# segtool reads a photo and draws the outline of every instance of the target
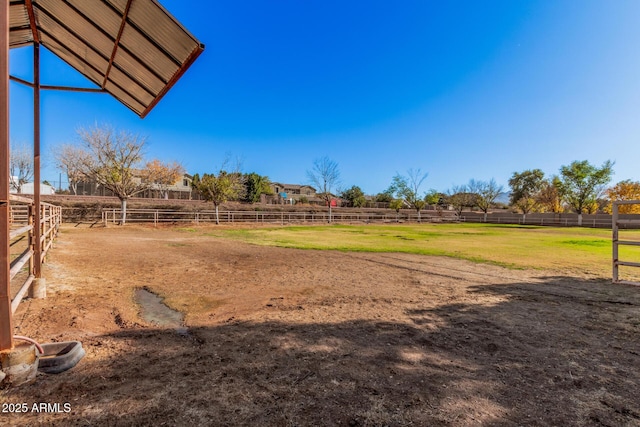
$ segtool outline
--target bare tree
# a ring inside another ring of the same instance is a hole
[[[33,179],[34,174],[33,151],[29,146],[23,143],[15,143],[11,143],[10,153],[9,172],[10,186],[14,191],[19,193],[21,190],[21,186]]]
[[[471,179],[467,187],[469,192],[475,194],[475,202],[478,207],[484,214],[484,222],[486,222],[488,211],[493,205],[503,191],[503,187],[497,184],[494,179],[488,181],[478,181]]]
[[[472,193],[469,188],[465,185],[452,187],[447,193],[448,202],[453,206],[459,218],[460,217],[465,207],[474,207],[477,203],[477,198],[476,194]]]
[[[91,154],[85,149],[77,145],[66,143],[57,147],[53,154],[56,166],[66,174],[69,182],[69,188],[75,196],[77,193],[77,187],[79,182],[86,178],[85,173],[84,166],[91,162]]]
[[[120,199],[122,211],[121,224],[125,225],[127,200],[131,197],[149,188],[151,184],[142,179],[139,172],[143,161],[143,151],[146,139],[126,131],[118,131],[107,125],[100,126],[96,125],[90,128],[82,128],[78,130],[79,137],[89,154],[82,167],[82,173],[110,191]]]
[[[327,204],[329,208],[329,215],[328,222],[331,222],[332,209],[331,202],[333,196],[331,191],[340,183],[340,172],[337,163],[326,156],[314,161],[313,168],[307,172],[307,176],[310,182],[316,189],[319,195]]]
[[[164,163],[157,159],[154,159],[146,164],[146,167],[142,174],[142,179],[151,184],[151,187],[159,190],[161,198],[168,199],[168,191],[169,187],[175,184],[184,174],[184,170],[183,166],[176,162],[170,163]]]

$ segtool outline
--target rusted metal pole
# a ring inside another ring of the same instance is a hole
[[[41,220],[40,187],[41,178],[40,161],[40,47],[39,43],[34,43],[33,51],[34,59],[34,137],[33,145],[34,163],[34,256],[35,260],[34,267],[34,274],[37,279],[41,278],[41,263],[42,244],[41,240],[42,228]]]
[[[13,345],[13,329],[11,307],[10,282],[10,236],[9,223],[10,215],[9,192],[9,79],[9,1],[2,1],[0,5],[0,351],[12,349]]]

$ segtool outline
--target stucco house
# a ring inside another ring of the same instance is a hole
[[[197,194],[193,192],[191,185],[193,177],[186,173],[172,185],[163,188],[157,184],[152,184],[151,188],[136,195],[135,197],[146,198],[182,199],[192,199]],[[113,193],[96,182],[84,181],[78,183],[77,190],[77,195],[106,196],[113,196]],[[141,183],[142,177],[135,177],[134,179]]]
[[[271,182],[271,188],[274,194],[274,199],[281,203],[288,203],[295,204],[302,198],[306,198],[307,201],[311,203],[317,203],[322,201],[316,194],[316,190],[310,185],[288,184],[277,182]]]

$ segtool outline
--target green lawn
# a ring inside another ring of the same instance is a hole
[[[485,224],[424,224],[400,225],[345,225],[272,227],[253,229],[222,229],[205,234],[260,245],[307,249],[371,252],[398,252],[451,257],[515,268],[551,269],[569,273],[587,272],[604,277],[611,277],[611,230],[583,228],[564,228]],[[621,247],[620,258],[629,261],[640,261],[640,247]],[[621,238],[628,240],[640,240],[640,231],[621,231]]]

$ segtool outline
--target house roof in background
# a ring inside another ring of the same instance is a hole
[[[145,117],[204,50],[204,46],[155,0],[10,0],[10,48],[40,43],[99,87],[113,96],[141,117]]]
[[[275,186],[276,185],[284,187],[289,189],[293,189],[310,188],[316,190],[312,186],[304,184],[300,185],[301,184],[288,184],[277,182],[272,182],[271,184]]]

